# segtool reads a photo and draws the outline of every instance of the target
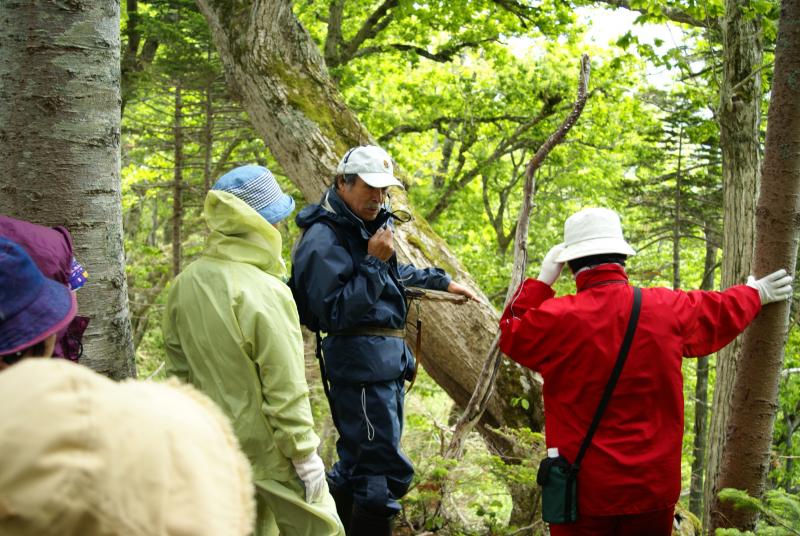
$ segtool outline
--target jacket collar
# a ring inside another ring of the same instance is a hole
[[[594,268],[580,272],[576,278],[576,284],[578,292],[599,286],[606,283],[614,283],[623,282],[627,285],[628,277],[623,266],[613,263],[599,265]]]

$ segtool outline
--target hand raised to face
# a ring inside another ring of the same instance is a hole
[[[389,227],[384,227],[375,232],[368,242],[367,249],[368,254],[385,262],[389,260],[394,253],[393,240],[393,232]]]

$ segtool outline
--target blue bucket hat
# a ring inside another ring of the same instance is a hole
[[[21,351],[42,341],[63,329],[71,322],[77,311],[77,306],[74,295],[65,285],[46,278],[23,248],[10,240],[0,237],[0,355],[12,354]]]
[[[219,178],[211,189],[229,192],[242,200],[255,210],[271,224],[276,224],[291,214],[295,207],[295,203],[292,197],[287,194],[283,193],[272,173],[265,167],[256,165],[244,165],[236,168]]]

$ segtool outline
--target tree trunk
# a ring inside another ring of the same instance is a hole
[[[723,45],[723,78],[720,89],[719,121],[724,197],[722,288],[742,283],[751,270],[755,215],[755,202],[759,179],[760,155],[759,127],[761,114],[761,81],[760,70],[763,52],[760,20],[742,12],[750,2],[746,0],[726,0],[725,14],[722,21]],[[704,496],[706,507],[704,521],[708,525],[710,505],[718,490],[717,480],[724,437],[730,410],[729,405],[740,352],[739,338],[718,353],[716,378],[708,443],[708,458]]]
[[[183,112],[182,89],[181,81],[177,80],[175,88],[174,107],[174,123],[173,127],[174,143],[173,205],[172,224],[172,274],[173,278],[178,276],[181,270],[182,248],[183,199],[183,142]]]
[[[127,44],[123,52],[121,60],[121,110],[119,114],[123,115],[127,102],[133,97],[136,83],[136,76],[152,63],[159,46],[158,40],[149,37],[140,48],[142,34],[140,28],[140,15],[138,11],[138,0],[126,0],[127,24],[125,30]]]
[[[783,481],[780,483],[787,492],[792,492],[792,477],[794,469],[793,444],[794,433],[800,428],[800,416],[796,414],[791,414],[786,417],[786,439],[785,443],[786,461],[785,471],[783,473]],[[800,411],[800,402],[795,408],[795,411]]]
[[[703,513],[703,496],[704,466],[707,442],[708,401],[709,356],[696,358],[695,408],[693,454],[691,469],[689,511],[700,518]],[[706,251],[704,267],[704,276],[701,286],[701,290],[714,290],[714,274],[716,267],[716,261],[717,249],[714,245],[711,232],[706,228]]]
[[[124,264],[119,166],[120,162],[120,17],[118,1],[76,2],[33,2],[22,0],[3,0],[0,4],[0,172],[0,212],[46,225],[65,225],[73,235],[76,256],[90,273],[89,282],[77,294],[81,314],[89,316],[91,321],[85,334],[83,363],[114,378],[135,377]]]
[[[800,71],[800,0],[783,0],[775,53],[775,67],[769,113],[762,180],[757,210],[754,261],[755,276],[760,277],[782,267],[794,273],[798,244],[798,224],[800,217],[797,200],[800,196],[800,109],[796,106],[800,95],[800,83],[797,76]],[[742,353],[732,395],[731,408],[719,477],[718,489],[730,487],[747,491],[752,496],[759,497],[763,495],[768,468],[778,397],[778,388],[788,330],[790,303],[785,301],[766,306],[745,333],[742,343]],[[711,530],[720,527],[735,527],[742,531],[753,530],[758,515],[746,509],[735,509],[729,504],[721,504],[717,501],[712,509]]]
[[[153,247],[158,244],[158,230],[160,226],[159,221],[159,216],[158,212],[159,208],[159,197],[157,193],[153,197],[151,217],[151,226],[146,241],[147,245]]]
[[[681,285],[680,270],[680,248],[681,226],[681,205],[682,171],[681,167],[682,161],[682,151],[683,125],[680,128],[677,167],[675,179],[676,181],[674,195],[673,244],[673,289],[679,289]]]
[[[350,146],[375,142],[343,100],[329,76],[319,50],[295,17],[288,0],[246,2],[233,4],[224,0],[197,0],[207,20],[233,92],[240,97],[253,124],[284,171],[310,202],[316,202],[332,178],[338,160]],[[497,332],[498,313],[489,305],[471,303],[464,305],[425,302],[422,313],[424,324],[422,353],[418,358],[430,375],[459,405],[464,406],[469,399],[489,348]],[[542,430],[541,385],[517,365],[504,360],[495,393],[479,428],[495,448],[505,450],[506,442],[492,435],[484,425],[526,426],[537,431]],[[395,247],[401,260],[420,266],[436,265],[446,269],[456,279],[474,287],[474,283],[445,245],[425,221],[417,216],[413,221],[397,228]],[[392,198],[395,208],[406,208],[413,212],[403,191],[395,191]],[[531,402],[530,410],[512,406],[511,399],[520,395]]]
[[[205,93],[205,104],[204,108],[205,114],[205,119],[203,141],[204,162],[203,173],[203,193],[206,194],[210,189],[213,181],[212,174],[212,165],[214,138],[213,93],[213,81],[209,81]],[[208,59],[211,60],[211,52],[209,49]]]
[[[443,142],[442,157],[437,171],[434,175],[432,185],[435,192],[444,187],[445,183],[445,179],[448,173],[451,159],[455,143],[453,139],[446,135]]]
[[[126,28],[127,44],[121,58],[121,117],[124,113],[125,106],[131,94],[131,79],[137,70],[137,61],[141,39],[141,34],[139,28],[138,0],[127,0],[126,5],[127,19],[128,17]]]

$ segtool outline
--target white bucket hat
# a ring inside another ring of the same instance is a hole
[[[383,188],[391,186],[404,186],[394,177],[392,159],[385,150],[377,146],[369,145],[352,148],[344,155],[337,168],[337,174],[357,174],[365,183],[375,188]]]
[[[620,220],[616,212],[605,208],[585,208],[566,219],[564,226],[564,249],[556,259],[556,262],[565,262],[588,256],[602,254],[621,254],[630,256],[636,254],[635,250],[624,240]]]

